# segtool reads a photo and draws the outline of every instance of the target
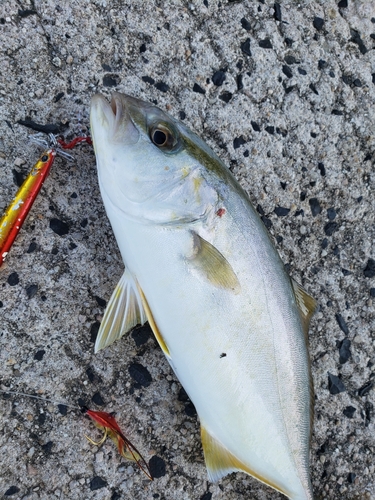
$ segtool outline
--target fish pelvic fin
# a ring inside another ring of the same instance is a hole
[[[166,343],[154,319],[153,315],[146,298],[143,291],[137,282],[139,294],[141,298],[142,303],[145,314],[156,339],[165,355],[170,358],[171,357],[170,352]]]
[[[243,463],[222,445],[216,438],[212,436],[202,424],[201,427],[201,437],[204,454],[209,480],[212,482],[216,482],[226,475],[232,472],[239,471],[245,472],[267,485],[289,497],[289,493],[285,491],[278,486],[256,472]]]
[[[229,290],[236,294],[240,292],[240,283],[232,267],[225,257],[220,252],[220,251],[194,231],[190,231],[193,237],[193,252],[192,256],[187,258],[187,262],[203,277],[216,287]]]
[[[95,345],[95,353],[112,344],[115,340],[119,339],[126,333],[138,324],[142,325],[148,320],[144,310],[140,294],[138,290],[136,282],[130,272],[126,269],[115,289],[108,303],[98,334]]]

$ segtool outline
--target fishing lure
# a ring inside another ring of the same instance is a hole
[[[15,197],[6,210],[0,221],[0,266],[2,265],[16,237],[34,202],[51,168],[56,156],[56,150],[51,148],[43,152],[43,153],[33,167],[18,191]]]
[[[128,438],[126,438],[113,415],[107,412],[91,410],[84,406],[80,407],[65,403],[58,403],[53,400],[25,393],[13,391],[6,391],[0,390],[4,395],[9,395],[9,394],[26,397],[65,406],[71,408],[80,410],[82,414],[87,415],[93,421],[95,426],[103,430],[105,435],[97,442],[85,435],[86,439],[92,444],[96,446],[102,445],[108,436],[117,445],[120,455],[129,460],[135,461],[142,472],[153,482],[153,477],[147,463],[141,454]]]
[[[49,134],[47,142],[37,134],[30,139],[36,144],[47,148],[40,157],[33,167],[0,221],[0,268],[3,263],[17,235],[35,200],[51,168],[57,154],[70,161],[74,160],[74,157],[62,150],[65,149],[73,149],[78,143],[85,142],[91,145],[91,138],[86,136],[78,137],[67,143],[60,139],[57,140],[53,134]]]
[[[93,411],[83,407],[82,411],[91,418],[96,426],[97,427],[104,430],[104,434],[100,441],[96,442],[87,436],[85,435],[86,439],[93,445],[100,446],[106,439],[108,437],[117,445],[119,453],[125,458],[136,462],[138,466],[152,482],[153,478],[147,464],[140,453],[136,448],[123,434],[115,419],[110,413],[101,411]]]

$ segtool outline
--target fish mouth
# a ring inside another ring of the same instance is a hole
[[[102,94],[96,94],[92,97],[91,104],[90,120],[93,137],[95,143],[95,136],[101,134],[103,127],[107,132],[109,141],[115,143],[120,143],[126,145],[136,144],[139,140],[140,134],[132,118],[132,103],[127,101],[133,99],[129,96],[115,92],[112,95],[110,103]]]

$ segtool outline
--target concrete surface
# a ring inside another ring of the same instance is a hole
[[[186,122],[212,146],[238,177],[264,218],[290,271],[321,304],[310,331],[312,369],[316,392],[316,417],[311,449],[311,475],[317,499],[375,499],[375,352],[374,297],[375,293],[374,206],[375,180],[375,2],[371,0],[281,0],[276,8],[273,1],[89,0],[1,0],[0,11],[0,213],[18,190],[14,178],[28,172],[40,153],[27,139],[32,132],[16,122],[28,118],[40,124],[57,124],[66,139],[87,131],[90,96],[99,90],[108,96],[113,88],[152,101]],[[0,273],[0,389],[29,393],[57,401],[115,412],[124,431],[150,462],[157,479],[152,483],[133,465],[120,457],[111,441],[98,448],[85,441],[84,433],[96,439],[100,434],[79,411],[16,395],[0,395],[0,495],[13,499],[128,499],[273,500],[282,497],[244,474],[232,474],[215,485],[207,482],[196,416],[148,329],[138,331],[95,356],[92,343],[107,301],[124,268],[100,198],[92,149],[84,144],[74,151],[74,164],[58,159]],[[68,233],[60,236],[49,226],[54,218],[67,224]]]

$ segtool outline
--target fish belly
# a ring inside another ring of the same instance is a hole
[[[216,228],[210,232],[204,225],[176,226],[141,225],[115,216],[110,218],[125,264],[136,279],[141,287],[169,351],[168,360],[196,408],[202,425],[208,433],[260,479],[296,500],[312,500],[309,478],[310,393],[307,350],[299,316],[289,279],[263,225],[251,207],[235,200]],[[190,266],[192,250],[192,229],[207,238],[228,260],[241,284],[238,292],[214,286]]]

